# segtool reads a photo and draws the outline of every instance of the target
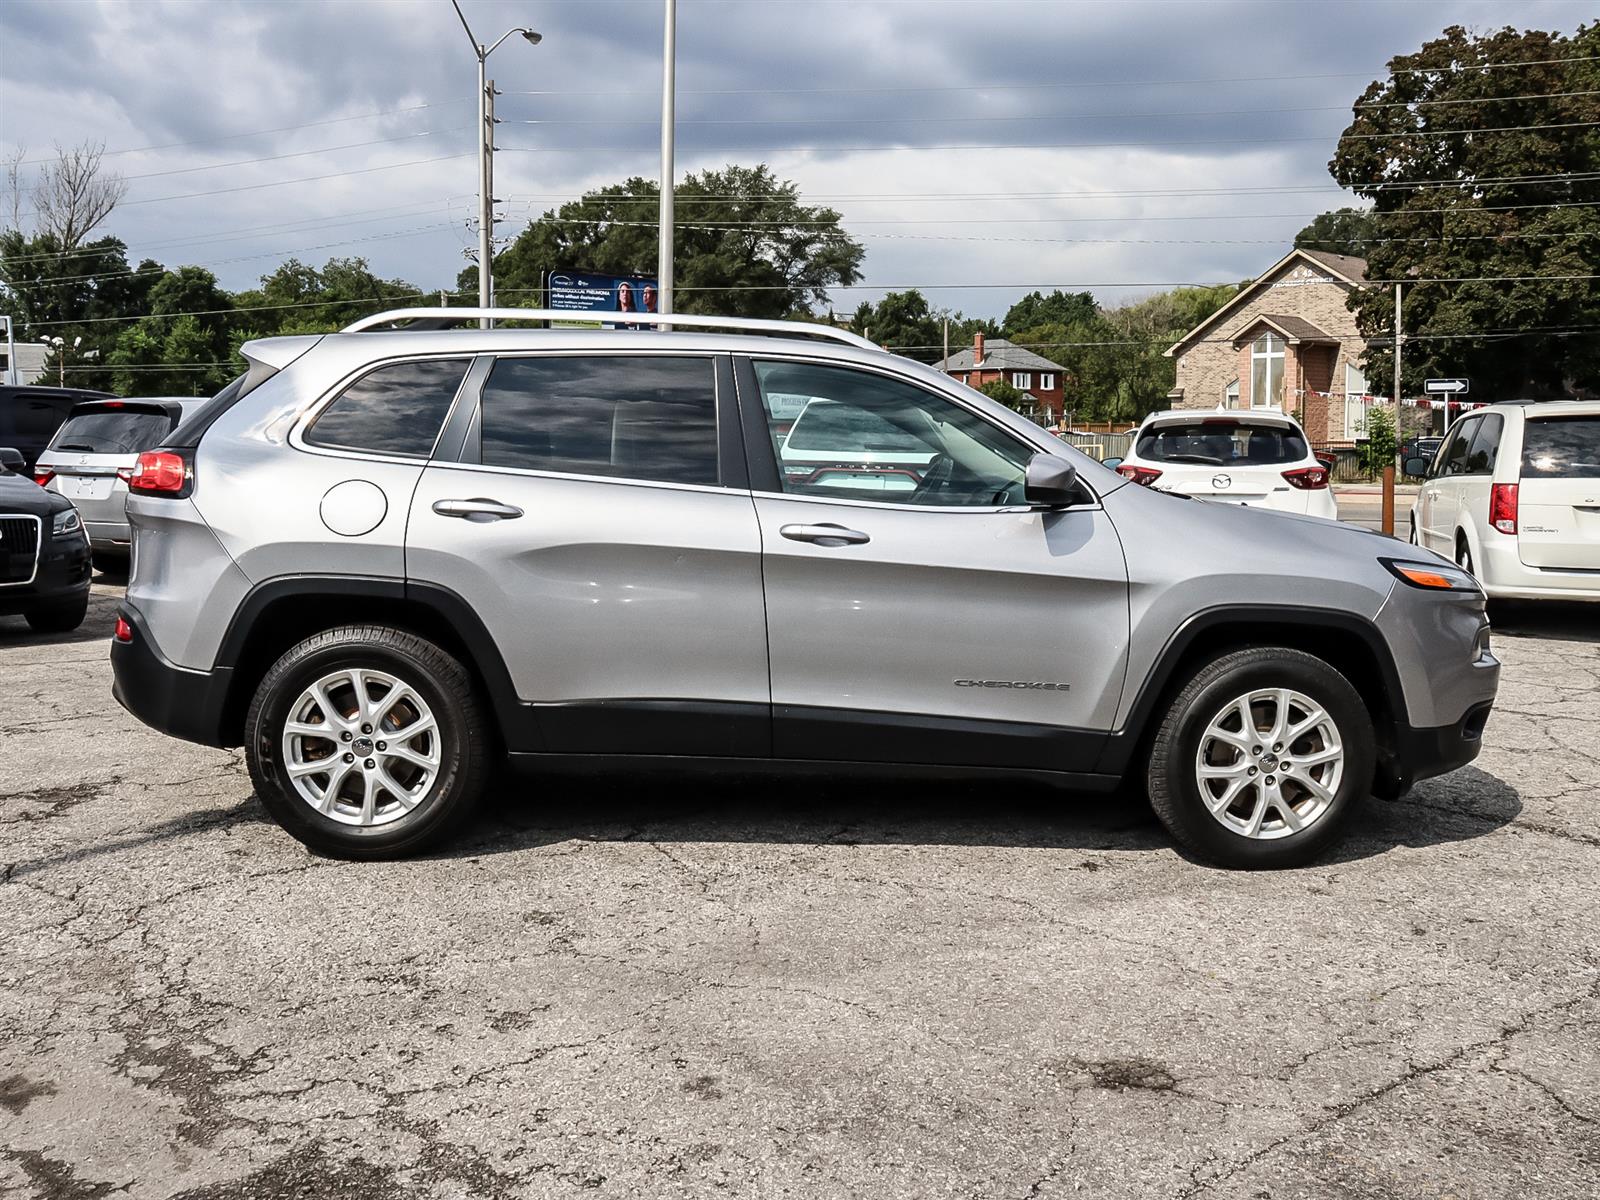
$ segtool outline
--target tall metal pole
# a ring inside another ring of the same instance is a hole
[[[660,218],[658,260],[658,310],[663,314],[673,313],[674,261],[673,246],[674,228],[675,68],[676,0],[665,0],[662,88]]]
[[[493,207],[491,177],[492,129],[489,113],[489,84],[486,77],[486,57],[480,45],[478,60],[479,189],[480,193],[478,266],[479,270],[479,305],[483,308],[491,307],[492,285],[492,245]],[[489,318],[481,317],[480,328],[490,328]]]
[[[1400,419],[1401,393],[1402,345],[1403,338],[1402,325],[1402,285],[1396,282],[1395,289],[1394,337],[1393,390],[1395,410],[1395,423],[1398,430]]]

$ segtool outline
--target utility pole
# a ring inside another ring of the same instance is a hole
[[[1402,321],[1402,285],[1397,282],[1394,286],[1394,333],[1393,394],[1395,410],[1395,423],[1398,430],[1400,417],[1403,328]]]
[[[457,0],[451,1],[473,48],[478,65],[478,119],[479,227],[478,231],[479,305],[483,308],[491,308],[493,296],[492,263],[494,218],[493,175],[492,159],[494,148],[494,83],[486,77],[486,60],[511,34],[519,34],[531,45],[538,45],[543,36],[530,28],[518,27],[509,30],[491,44],[480,43],[472,32]],[[489,328],[492,323],[488,317],[480,317],[480,328]]]
[[[674,244],[675,53],[676,0],[665,0],[662,77],[661,138],[661,169],[658,268],[658,311],[663,314],[672,314],[674,301]]]
[[[950,356],[949,341],[949,320],[948,315],[945,315],[942,322],[943,328],[943,356],[945,369],[948,369],[948,361]]]

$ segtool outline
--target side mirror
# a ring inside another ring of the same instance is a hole
[[[26,462],[19,450],[11,447],[2,447],[0,451],[0,468],[17,473],[24,473],[26,469]]]
[[[1403,473],[1410,478],[1422,478],[1426,476],[1428,468],[1428,460],[1420,456],[1412,456],[1404,460],[1403,467]]]
[[[1077,498],[1076,487],[1078,476],[1075,466],[1064,458],[1040,451],[1029,460],[1026,468],[1024,497],[1029,504],[1044,507],[1059,507],[1068,505]]]
[[[1101,464],[1110,469],[1114,470],[1121,465],[1124,460],[1122,456],[1116,456],[1103,459]]]

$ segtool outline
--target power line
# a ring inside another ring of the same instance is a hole
[[[123,176],[128,181],[227,168],[332,153],[345,150],[436,136],[442,133],[458,133],[470,131],[469,126],[451,129],[422,131],[330,147],[238,160],[231,160],[196,166]]]

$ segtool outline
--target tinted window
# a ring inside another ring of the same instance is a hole
[[[46,398],[19,394],[12,397],[8,403],[0,403],[0,445],[13,445],[9,439],[36,446],[43,446],[61,425],[74,401],[73,398]]]
[[[1525,426],[1522,474],[1526,477],[1585,478],[1600,478],[1600,417],[1587,416],[1558,419],[1528,420]]]
[[[1034,450],[952,401],[918,387],[869,372],[803,363],[759,362],[755,364],[783,490],[794,494],[943,506],[987,506],[1022,502],[1022,475]],[[796,417],[795,397],[806,398]]]
[[[173,424],[171,417],[162,409],[124,407],[117,409],[99,409],[73,415],[57,432],[50,444],[50,449],[102,454],[129,454],[153,448],[166,436]]]
[[[502,359],[497,361],[484,388],[481,404],[481,462],[486,465],[678,483],[716,485],[718,477],[714,371],[712,359],[615,355]]]
[[[1464,472],[1472,438],[1475,432],[1478,421],[1474,419],[1459,424],[1451,433],[1447,444],[1441,452],[1441,456],[1436,465],[1436,475],[1456,475]]]
[[[426,458],[431,454],[446,415],[471,359],[454,358],[400,363],[380,367],[355,381],[317,417],[304,440],[314,446],[389,455]]]
[[[1481,419],[1467,458],[1466,470],[1468,474],[1489,474],[1493,472],[1504,422],[1502,415],[1491,413]]]
[[[1277,465],[1301,461],[1309,455],[1308,443],[1298,431],[1285,426],[1248,424],[1211,419],[1187,424],[1160,424],[1146,428],[1138,437],[1135,453],[1141,458],[1153,461],[1221,466]]]

